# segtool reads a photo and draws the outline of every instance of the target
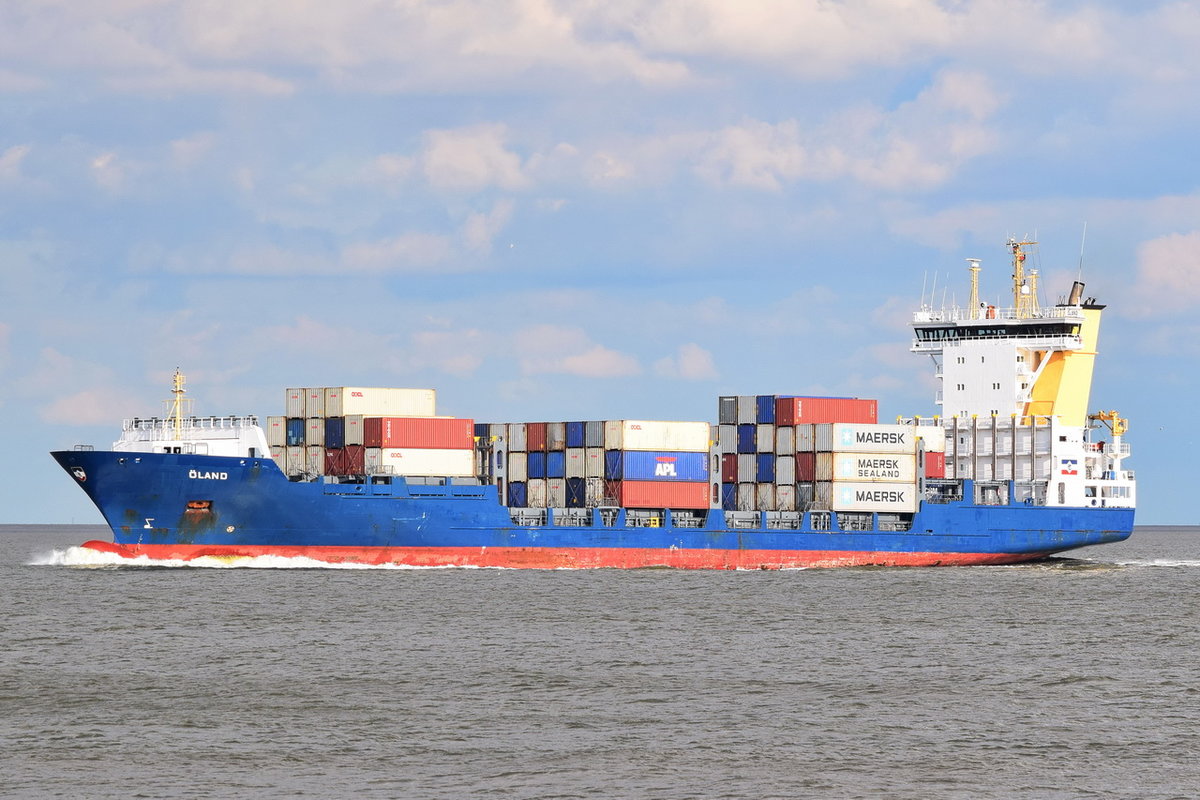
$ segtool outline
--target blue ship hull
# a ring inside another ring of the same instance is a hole
[[[869,530],[842,530],[837,513],[804,513],[795,527],[783,528],[766,514],[748,527],[733,524],[720,509],[676,520],[668,509],[656,528],[622,510],[591,509],[588,517],[556,520],[552,510],[544,524],[516,525],[491,486],[412,485],[399,478],[386,483],[290,482],[272,460],[176,454],[62,450],[51,454],[90,497],[113,530],[113,542],[90,542],[87,546],[134,557],[185,559],[266,555],[303,556],[331,562],[391,563],[424,566],[571,567],[787,568],[815,566],[1004,564],[1031,560],[1080,547],[1124,540],[1132,531],[1134,511],[1129,508],[1062,508],[1019,504],[979,505],[964,501],[922,503],[908,530],[882,530],[875,514]],[[970,481],[964,481],[964,497],[973,497]]]

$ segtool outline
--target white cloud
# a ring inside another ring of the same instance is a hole
[[[1184,234],[1170,234],[1145,242],[1137,249],[1137,277],[1135,293],[1138,304],[1132,310],[1133,315],[1150,316],[1166,312],[1186,310],[1193,311],[1200,303],[1200,230]]]
[[[655,363],[655,372],[664,377],[673,378],[677,377],[689,380],[707,380],[714,379],[719,377],[712,354],[707,350],[694,343],[689,343],[679,346],[676,356],[662,358]]]
[[[186,168],[193,166],[211,152],[216,142],[216,135],[211,132],[201,132],[189,137],[173,140],[170,145],[172,159],[179,168]]]
[[[127,165],[120,160],[114,152],[107,152],[94,157],[90,163],[92,178],[99,186],[111,192],[120,192],[124,187],[129,169]]]
[[[531,375],[546,373],[570,374],[584,377],[603,378],[637,375],[642,372],[636,357],[593,343],[582,329],[545,324],[524,328],[516,332],[513,338],[522,374]]]
[[[338,262],[340,269],[351,272],[399,272],[430,269],[447,261],[453,253],[453,245],[446,236],[424,233],[406,233],[373,241],[350,244],[343,248]]]
[[[0,180],[11,180],[17,178],[20,174],[21,165],[31,149],[29,145],[15,145],[6,149],[0,156]]]
[[[499,124],[486,124],[466,128],[428,131],[425,136],[426,144],[420,158],[425,176],[431,185],[438,189],[448,190],[479,191],[492,186],[508,190],[518,190],[528,185],[528,180],[522,173],[520,157],[505,148],[506,126]]]
[[[511,200],[505,199],[495,203],[491,211],[487,213],[474,213],[469,215],[463,227],[462,236],[467,249],[477,253],[486,254],[491,252],[494,238],[506,227],[511,218],[514,205]]]
[[[130,415],[132,404],[130,395],[112,386],[91,388],[59,397],[40,409],[39,417],[47,423],[74,426],[112,425],[114,421]]]

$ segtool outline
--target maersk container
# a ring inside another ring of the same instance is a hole
[[[568,477],[565,481],[565,506],[568,508],[582,508],[586,507],[586,480],[582,477]]]
[[[756,425],[756,452],[761,453],[774,453],[775,445],[775,425],[766,423]]]
[[[833,481],[843,481],[905,483],[913,483],[916,479],[916,456],[904,454],[833,453]]]
[[[325,420],[321,417],[311,417],[306,419],[305,426],[305,442],[306,446],[324,446],[325,440]]]
[[[511,451],[527,451],[527,425],[524,423],[510,423],[506,425],[507,430],[506,434],[508,443],[508,449]]]
[[[305,442],[305,436],[306,420],[302,418],[288,418],[286,422],[286,446],[293,447],[304,446]]]
[[[365,418],[361,415],[350,415],[342,418],[344,421],[344,441],[346,446],[365,444],[363,427]]]
[[[756,510],[763,511],[776,511],[776,500],[775,485],[770,483],[758,483],[756,489]]]
[[[566,507],[566,480],[562,478],[549,478],[546,480],[547,494],[547,503],[549,507],[556,508],[562,508]]]
[[[543,478],[538,479],[530,479],[527,483],[527,506],[533,508],[546,508],[548,501],[547,481]]]
[[[566,448],[582,448],[586,446],[586,427],[584,422],[580,421],[566,423]]]
[[[364,421],[364,443],[368,446],[390,448],[474,449],[473,421],[469,419],[431,417],[366,417]]]
[[[324,391],[325,414],[329,416],[340,416],[359,415],[371,417],[429,417],[435,415],[436,395],[434,389],[418,389],[375,387],[326,387]]]
[[[737,455],[738,463],[737,473],[738,475],[738,482],[752,482],[756,479],[757,467],[757,455],[753,453],[741,453]]]
[[[736,453],[738,449],[737,446],[738,438],[738,426],[735,424],[722,424],[718,426],[717,446],[721,453]]]
[[[729,424],[737,424],[737,396],[720,396],[718,399],[718,423],[722,425]]]
[[[819,452],[858,452],[915,453],[916,448],[915,428],[909,425],[829,423],[815,425],[815,449]]]
[[[785,456],[791,456],[796,452],[795,443],[795,428],[792,426],[777,426],[775,430],[775,451],[776,455]]]
[[[777,484],[775,489],[776,493],[776,509],[779,511],[796,511],[796,486],[793,484],[787,485]]]
[[[585,422],[585,447],[592,448],[599,448],[603,449],[604,445],[605,425],[603,421],[595,420]]]
[[[565,478],[565,451],[561,450],[550,450],[545,454],[546,458],[546,477],[549,479],[561,479]]]
[[[286,464],[285,473],[290,476],[294,476],[299,475],[305,471],[306,459],[305,447],[301,446],[289,446],[285,448],[285,462]]]
[[[306,418],[318,418],[326,416],[325,403],[324,401],[325,391],[324,387],[307,387],[305,390],[305,414]]]
[[[918,507],[917,486],[910,484],[898,484],[841,482],[833,485],[832,496],[832,510],[837,511],[886,512],[915,513]]]
[[[724,453],[721,457],[721,481],[724,483],[736,483],[738,479],[738,467],[739,455],[735,453]]]
[[[737,424],[757,424],[757,397],[752,395],[750,396],[737,396]]]
[[[791,485],[796,483],[796,461],[794,456],[775,456],[775,476],[774,483],[777,485]]]
[[[474,449],[411,448],[380,448],[380,462],[383,467],[391,466],[393,475],[417,476],[474,477]]]
[[[845,422],[849,423],[872,424],[877,422],[878,401],[869,399],[816,397],[778,397],[775,402],[775,423],[781,425],[790,425]]]
[[[547,477],[546,466],[546,453],[543,451],[532,451],[527,454],[527,473],[529,480],[539,479],[543,480]]]
[[[507,504],[509,507],[522,508],[526,507],[528,501],[526,488],[526,484],[522,481],[517,481],[508,483],[507,494]]]
[[[628,508],[708,509],[708,482],[646,481],[621,480],[608,482],[609,490],[617,501],[617,505]]]
[[[510,482],[515,481],[522,482],[526,481],[528,477],[527,454],[523,452],[510,452],[508,455],[507,475]]]
[[[546,450],[547,436],[547,423],[543,422],[531,422],[526,424],[527,446],[527,451],[542,451]]]
[[[755,453],[757,450],[756,440],[757,434],[757,424],[739,424],[737,429],[738,433],[737,448],[737,453]]]
[[[614,450],[708,452],[710,429],[708,422],[632,420],[615,420],[605,422],[605,449]]]
[[[325,445],[328,448],[341,448],[345,446],[345,417],[326,417],[324,429]]]
[[[922,448],[927,452],[933,452],[944,453],[946,448],[946,433],[944,428],[939,425],[921,425],[916,427],[916,435],[922,442]]]
[[[775,409],[776,396],[772,395],[760,395],[756,397],[756,422],[760,424],[766,423],[771,424],[775,424],[776,420]]]
[[[563,451],[566,447],[566,422],[551,422],[546,424],[546,450]]]
[[[708,482],[708,453],[672,451],[607,451],[605,477],[610,480]]]
[[[572,447],[565,450],[565,458],[564,477],[569,479],[574,478],[582,479],[586,477],[587,458],[586,453],[586,449],[582,447]]]
[[[318,475],[325,475],[325,447],[309,445],[305,447],[305,470],[310,473]]]
[[[775,476],[775,464],[776,458],[773,453],[762,453],[756,455],[756,471],[755,480],[759,483],[773,483]]]
[[[301,418],[305,417],[304,405],[305,401],[305,389],[301,388],[289,388],[285,390],[285,413],[288,418]]]
[[[286,418],[281,416],[268,416],[266,419],[266,434],[267,442],[270,447],[287,447],[287,435]]]

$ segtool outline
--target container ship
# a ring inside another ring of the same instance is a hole
[[[169,414],[128,420],[110,451],[81,445],[51,454],[98,508],[113,532],[113,541],[89,541],[83,547],[132,559],[238,559],[266,555],[311,558],[322,562],[456,567],[769,569],[814,567],[1012,564],[1129,537],[1137,496],[1133,471],[1124,468],[1127,422],[1114,411],[1087,413],[1102,310],[1078,280],[1055,306],[1038,303],[1037,271],[1024,266],[1032,242],[1008,241],[1013,265],[1012,304],[989,304],[979,299],[979,260],[968,259],[972,292],[966,307],[922,307],[913,314],[911,351],[931,357],[938,382],[938,414],[879,422],[877,400],[783,395],[718,396],[716,421],[625,420],[487,423],[438,415],[434,390],[366,387],[289,388],[278,417],[190,415],[184,377],[176,371]]]

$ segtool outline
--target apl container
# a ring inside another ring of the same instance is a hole
[[[708,453],[669,451],[606,451],[605,477],[610,480],[708,482]]]

